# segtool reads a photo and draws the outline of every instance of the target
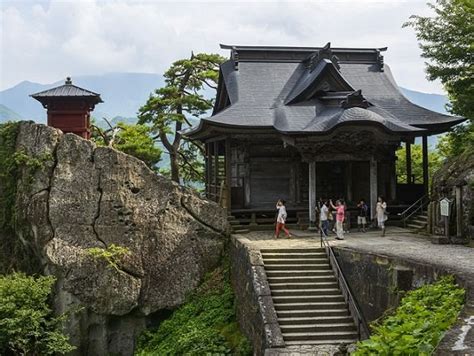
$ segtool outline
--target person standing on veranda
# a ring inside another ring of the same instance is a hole
[[[339,240],[344,240],[344,231],[343,224],[345,216],[345,207],[342,201],[341,200],[337,200],[335,206],[332,201],[332,200],[330,200],[330,204],[332,208],[336,210],[336,235],[337,233],[336,239]]]
[[[388,217],[387,218],[386,208],[387,210],[387,205],[383,197],[379,195],[378,200],[376,207],[376,215],[378,226],[378,227],[382,229],[382,237],[385,236],[385,223]]]
[[[324,237],[328,237],[329,223],[329,214],[330,214],[327,201],[323,200],[320,210],[321,234],[322,233]]]

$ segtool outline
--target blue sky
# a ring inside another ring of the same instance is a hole
[[[416,90],[433,93],[443,93],[441,85],[436,82],[428,82],[425,77],[424,64],[413,29],[400,27],[413,14],[427,15],[431,13],[424,0],[400,1],[372,1],[368,0],[346,1],[209,1],[107,1],[87,0],[63,1],[0,0],[1,7],[0,26],[0,91],[25,80],[48,83],[61,79],[68,75],[102,74],[108,72],[141,72],[162,73],[172,61],[187,55],[191,52],[217,52],[227,56],[226,51],[219,50],[219,44],[321,46],[330,41],[333,47],[389,47],[385,55],[385,62],[389,64],[399,85]]]

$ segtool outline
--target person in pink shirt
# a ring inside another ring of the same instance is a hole
[[[335,206],[332,201],[333,200],[330,200],[330,204],[332,208],[336,210],[336,235],[337,233],[336,239],[340,240],[344,240],[344,233],[343,224],[345,216],[345,207],[341,200],[337,200]]]

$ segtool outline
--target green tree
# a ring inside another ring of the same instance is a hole
[[[412,15],[409,20],[404,26],[411,26],[415,29],[417,38],[420,43],[423,57],[429,60],[426,69],[429,80],[440,79],[448,93],[451,104],[449,108],[451,112],[471,119],[474,118],[474,17],[474,2],[470,0],[437,0],[435,4],[428,4],[435,12],[435,17],[427,17]]]
[[[440,80],[448,94],[450,102],[448,109],[451,113],[469,118],[470,122],[459,126],[441,140],[439,148],[443,155],[454,158],[466,149],[473,150],[474,146],[473,132],[474,106],[474,2],[470,0],[438,0],[433,4],[428,4],[434,11],[434,17],[411,15],[410,20],[403,25],[414,27],[422,52],[422,56],[427,59],[426,70],[429,80]]]
[[[120,122],[115,127],[107,120],[105,120],[109,126],[109,128],[105,130],[93,125],[93,130],[92,139],[99,145],[105,145],[116,149],[136,157],[145,162],[148,167],[154,170],[157,170],[157,164],[161,159],[162,150],[156,146],[151,134],[151,130],[148,126],[139,124],[135,125],[130,125]]]
[[[422,146],[419,144],[411,145],[412,171],[412,175],[414,175],[415,179],[414,183],[422,183],[423,176],[422,153]],[[397,179],[398,183],[407,183],[406,160],[406,149],[404,145],[396,151],[397,158],[396,167]],[[435,150],[431,150],[428,152],[429,172],[429,176],[432,177],[433,173],[441,167],[443,161],[443,157]]]
[[[155,138],[161,142],[169,155],[170,159],[170,178],[179,183],[180,178],[203,181],[203,160],[200,152],[202,148],[198,143],[187,140],[182,136],[181,132],[184,128],[192,126],[191,119],[197,119],[213,107],[214,99],[208,99],[204,94],[209,95],[209,89],[213,90],[217,88],[219,65],[223,62],[224,58],[216,54],[193,54],[187,59],[182,59],[174,62],[164,75],[165,79],[165,86],[156,90],[139,110],[139,124],[150,124],[156,134]]]
[[[68,343],[68,337],[61,332],[61,326],[64,316],[54,317],[49,305],[48,300],[55,282],[55,278],[51,276],[41,276],[37,278],[18,273],[0,276],[0,354],[29,355],[46,355],[65,354],[75,349]]]

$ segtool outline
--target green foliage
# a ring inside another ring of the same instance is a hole
[[[8,122],[4,124],[0,124],[0,208],[0,231],[14,233],[15,217],[14,209],[16,196],[18,175],[19,171],[18,163],[19,157],[15,154],[16,140],[19,128],[18,123]]]
[[[474,121],[471,121],[466,124],[456,126],[451,132],[446,135],[442,136],[438,142],[437,149],[442,156],[449,158],[454,158],[459,156],[465,152],[474,153]]]
[[[415,183],[422,183],[423,177],[422,152],[422,146],[419,144],[411,145],[412,169],[412,173],[415,177]],[[397,179],[398,183],[407,183],[406,160],[406,150],[405,146],[403,146],[396,151],[397,158],[396,165],[396,169]],[[428,154],[429,170],[429,176],[432,177],[433,173],[437,171],[441,166],[443,162],[443,157],[435,150],[429,150]]]
[[[125,247],[112,244],[105,248],[90,248],[86,250],[87,254],[92,257],[97,259],[107,261],[108,267],[115,268],[120,273],[119,264],[123,257],[129,253],[129,249]]]
[[[201,156],[202,150],[198,143],[186,141],[180,133],[182,129],[192,126],[191,118],[197,119],[213,107],[214,99],[209,99],[204,96],[204,88],[216,89],[220,63],[224,62],[224,58],[216,54],[209,54],[201,53],[196,55],[192,54],[189,59],[182,59],[174,62],[164,75],[165,79],[165,86],[156,90],[139,110],[139,124],[149,124],[170,155],[170,176],[174,181],[179,182],[181,178],[203,181],[203,160]]]
[[[54,317],[48,303],[48,299],[55,281],[53,276],[43,276],[36,278],[22,274],[16,273],[5,276],[0,276],[0,354],[11,353],[17,355],[42,355],[65,354],[75,349],[68,343],[68,337],[61,332],[61,324],[65,316]]]
[[[251,355],[252,351],[247,339],[240,333],[235,315],[233,291],[229,279],[229,266],[219,268],[207,276],[204,282],[194,294],[190,295],[184,305],[177,309],[170,318],[161,323],[157,330],[147,331],[140,337],[138,349],[136,354],[140,356],[157,355],[203,355],[216,354]]]
[[[144,162],[151,170],[157,170],[156,166],[161,159],[162,150],[156,146],[151,134],[151,130],[148,126],[139,124],[135,125],[131,125],[121,122],[119,122],[116,126],[112,126],[109,122],[110,128],[108,129],[102,129],[93,124],[92,139],[97,145],[106,146],[111,146],[116,149],[136,157]]]
[[[434,284],[424,286],[408,293],[403,299],[394,314],[384,319],[380,324],[371,326],[374,332],[370,338],[357,344],[357,350],[352,354],[356,356],[365,355],[430,355],[440,340],[444,332],[454,324],[464,302],[464,290],[456,285],[453,276],[448,276],[442,278]]]
[[[433,4],[427,4],[436,12],[434,17],[426,17],[413,15],[404,26],[410,26],[414,28],[422,51],[422,56],[428,60],[426,71],[430,80],[440,79],[448,93],[451,104],[449,108],[451,112],[474,120],[474,2],[470,0],[438,0]]]

